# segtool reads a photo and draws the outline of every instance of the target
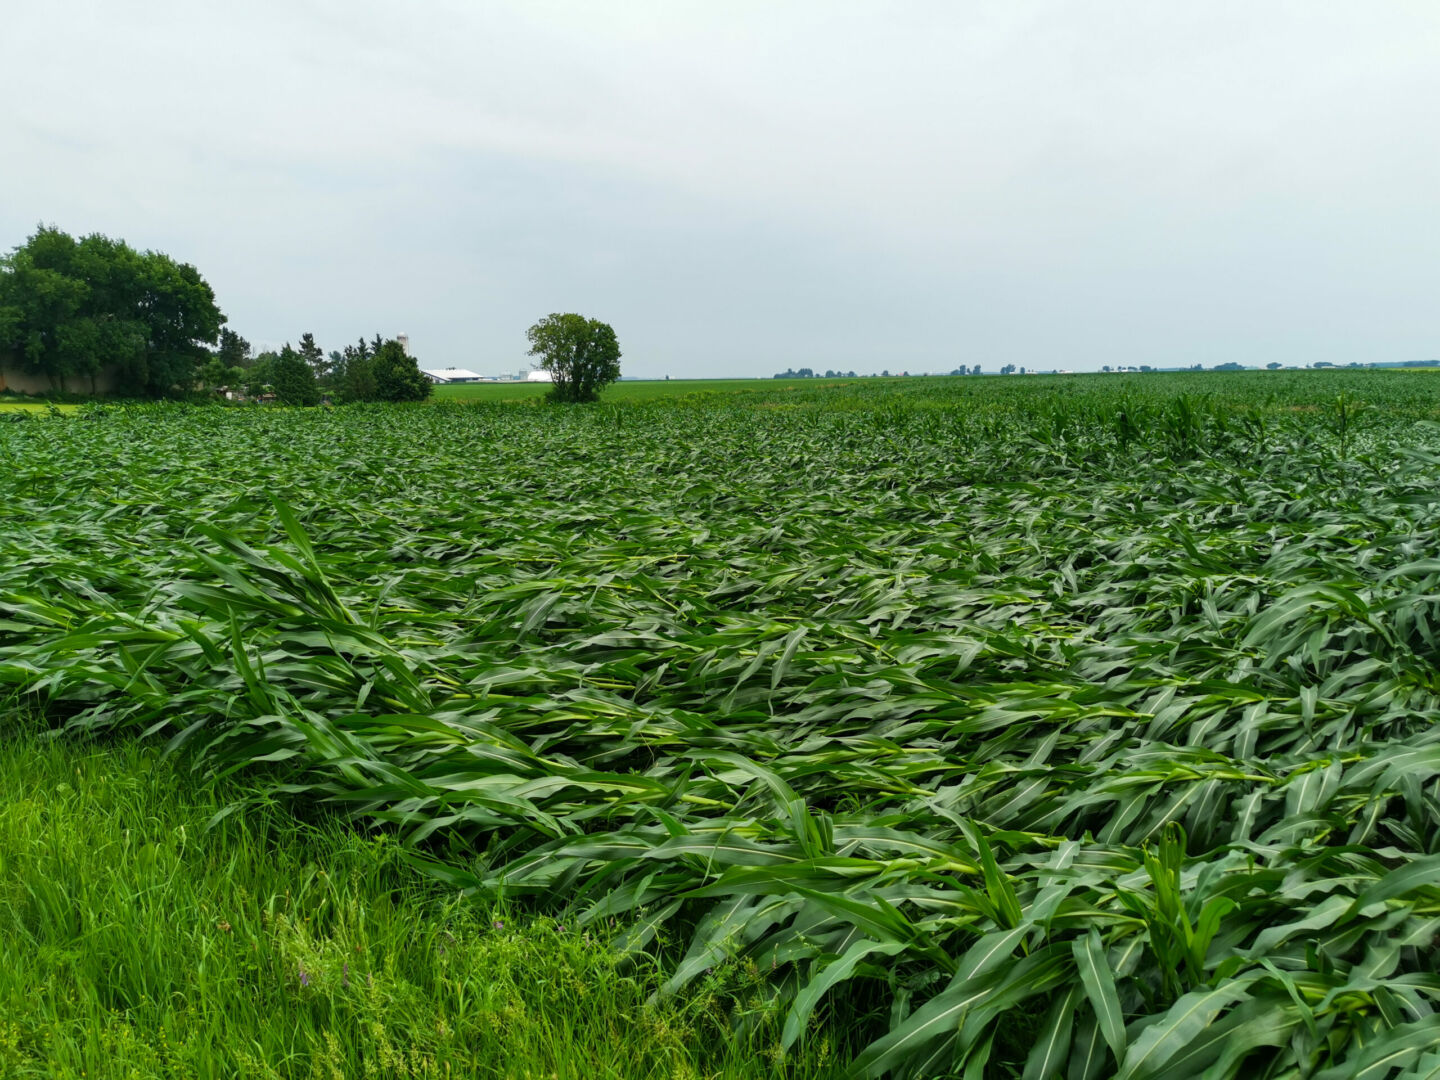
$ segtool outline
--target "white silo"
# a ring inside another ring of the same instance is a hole
[[[399,344],[404,352],[408,355],[408,349],[409,339],[406,333],[402,332],[396,335],[396,340]]]

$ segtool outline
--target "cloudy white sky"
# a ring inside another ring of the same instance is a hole
[[[547,312],[579,311],[616,327],[626,375],[696,377],[768,374],[789,367],[938,372],[962,364],[1092,368],[1107,364],[1371,362],[1440,358],[1440,4],[1425,2],[950,2],[535,0],[249,0],[245,3],[6,0],[0,100],[0,248],[18,246],[41,220],[76,234],[100,231],[196,264],[236,329],[258,346],[314,333],[325,349],[371,334],[407,331],[423,364],[501,372],[525,366],[524,328]]]

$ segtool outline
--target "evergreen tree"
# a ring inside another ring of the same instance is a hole
[[[315,341],[312,332],[305,332],[302,336],[298,352],[301,357],[310,367],[317,381],[322,383],[330,373],[330,365],[322,350]]]
[[[340,362],[335,367],[332,381],[341,399],[350,402],[376,400],[373,365],[367,342],[362,338],[357,345],[347,345],[341,354]]]
[[[226,368],[247,368],[254,362],[250,343],[238,334],[228,329],[220,330],[219,345],[215,355]]]
[[[287,343],[273,363],[271,374],[271,380],[278,403],[296,406],[311,406],[319,403],[320,395],[313,368]]]

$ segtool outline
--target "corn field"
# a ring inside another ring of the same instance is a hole
[[[414,863],[455,889],[631,926],[626,948],[671,950],[670,995],[726,962],[759,967],[792,1046],[843,1008],[867,1034],[854,1076],[1440,1078],[1440,551],[1440,376],[1419,371],[1061,378],[920,380],[722,393],[567,410],[512,403],[308,411],[138,407],[0,423],[0,689],[64,730],[144,732],[215,772],[244,771],[260,794],[331,807],[403,837]]]

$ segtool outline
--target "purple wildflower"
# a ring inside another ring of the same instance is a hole
[[[302,966],[299,970],[299,978],[302,987],[309,987],[310,983],[310,977]]]

